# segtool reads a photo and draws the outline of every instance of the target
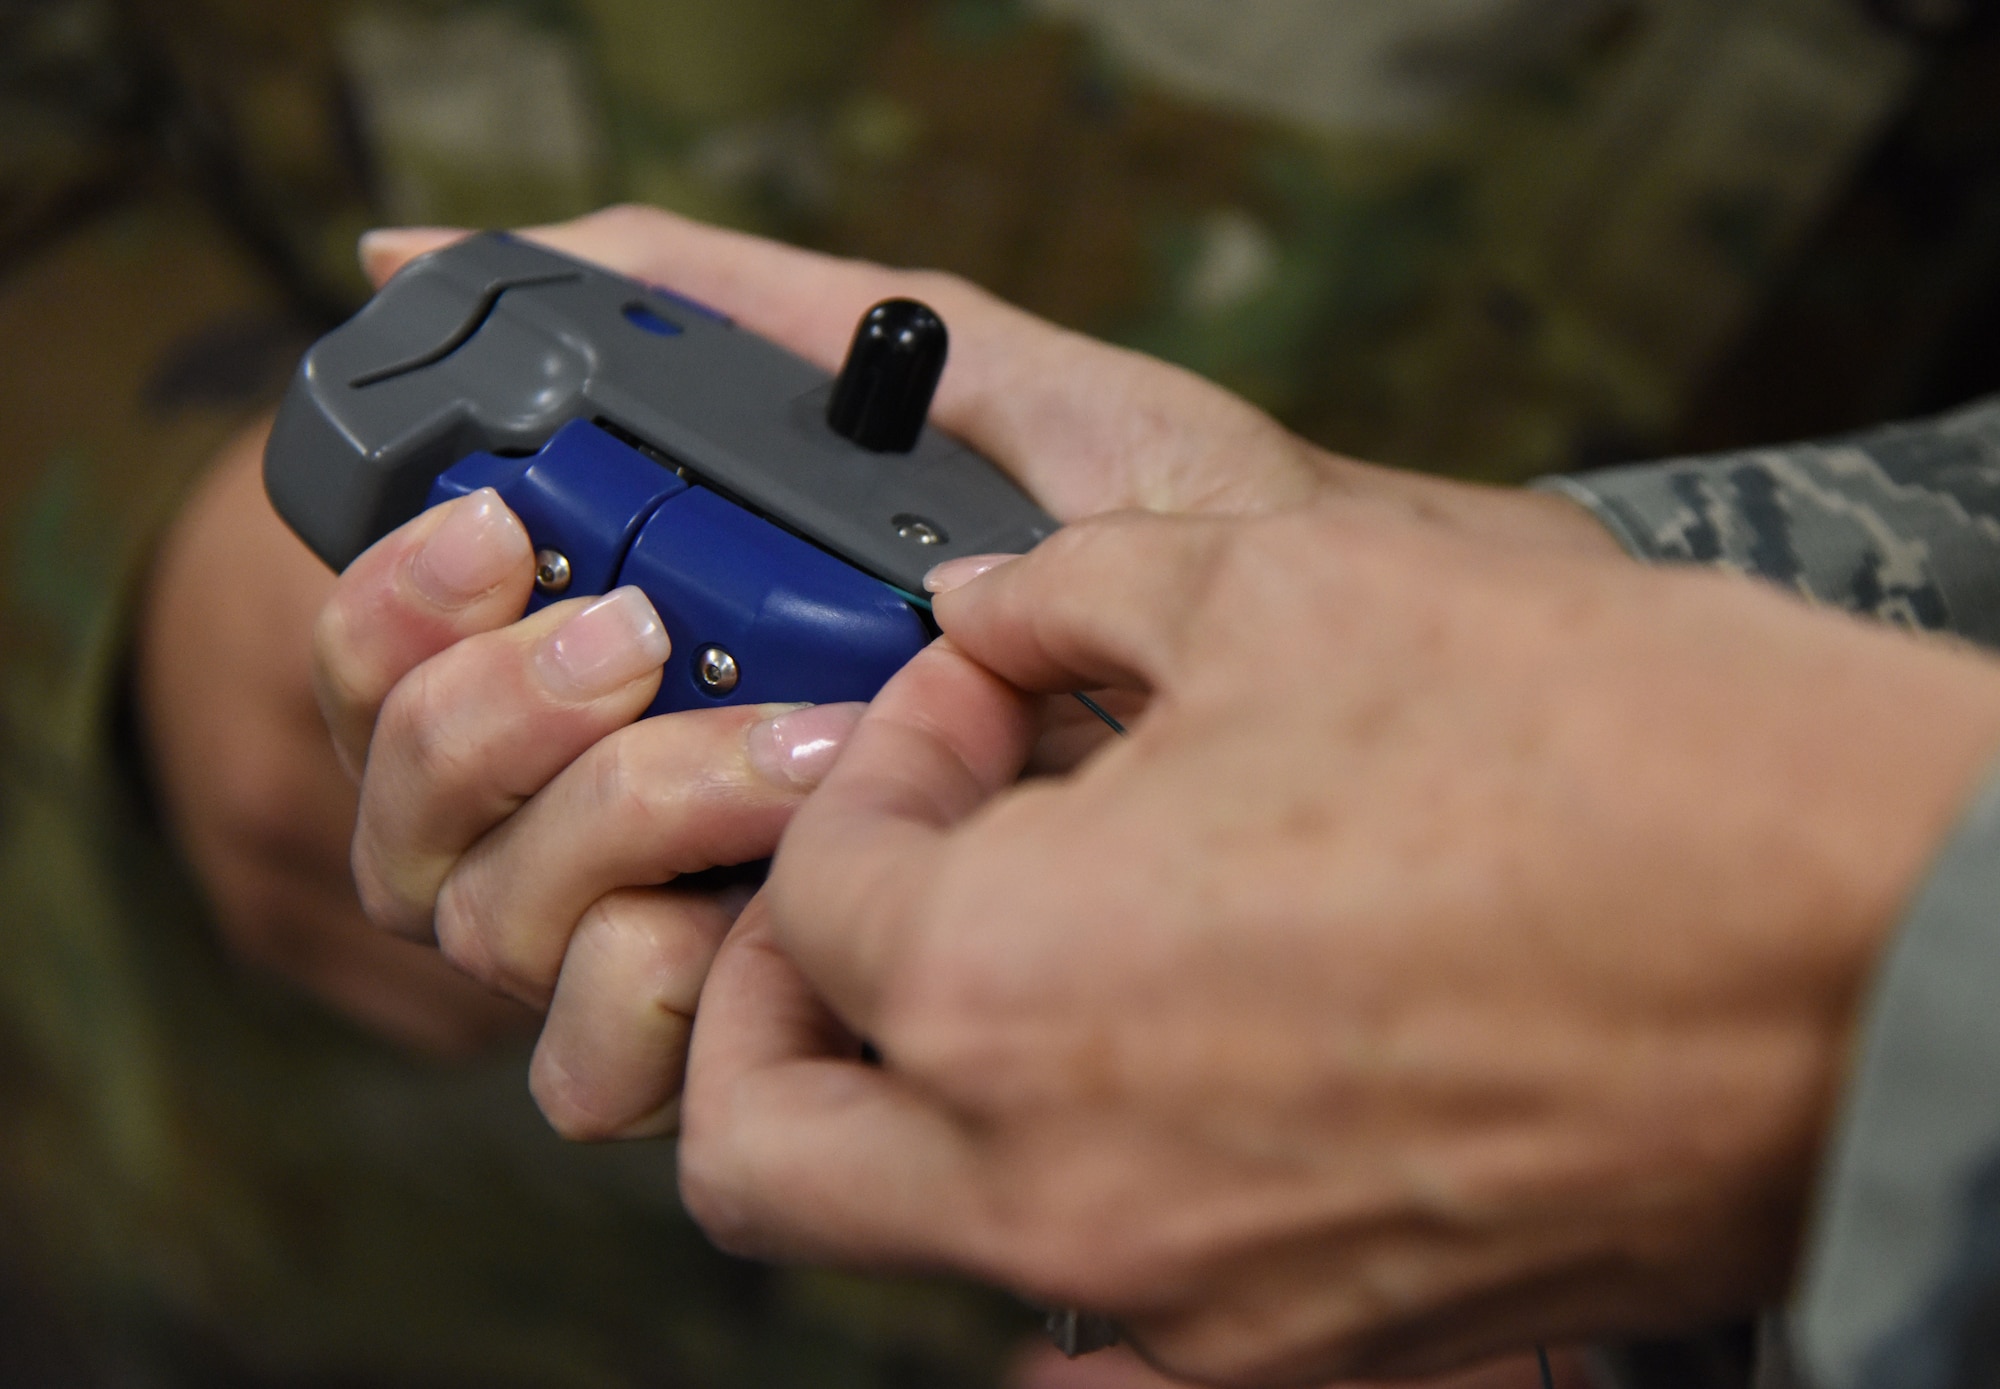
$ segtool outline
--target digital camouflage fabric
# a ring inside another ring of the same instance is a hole
[[[1798,1288],[1781,1333],[1768,1338],[1761,1385],[1841,1389],[1968,1389],[1993,1383],[2000,1360],[2000,1115],[1991,1100],[2000,1029],[1989,996],[2000,958],[2000,772],[1995,772],[1942,853],[1887,952],[1862,1018],[1855,1065],[1821,1181]],[[1710,565],[1772,581],[1810,600],[1910,629],[1949,633],[1989,647],[2000,646],[2000,400],[1987,400],[1933,420],[1892,425],[1844,439],[1637,466],[1541,482],[1587,506],[1635,556],[1653,562]]]
[[[1652,561],[1709,564],[1764,577],[1820,602],[1901,626],[1951,632],[1988,646],[2000,646],[2000,400],[1984,402],[1935,420],[1889,426],[1847,439],[1609,470],[1545,483],[1585,504],[1634,554]]]

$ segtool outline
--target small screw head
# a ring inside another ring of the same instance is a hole
[[[925,518],[912,514],[902,514],[892,518],[892,523],[896,528],[899,537],[923,546],[930,547],[946,543],[948,538],[943,529]]]
[[[564,593],[571,585],[573,576],[570,562],[566,556],[556,550],[544,548],[537,552],[535,581],[537,589],[545,594],[556,595]]]
[[[711,644],[696,653],[694,664],[696,682],[704,692],[714,697],[726,697],[736,689],[740,681],[740,669],[734,657],[724,648]]]

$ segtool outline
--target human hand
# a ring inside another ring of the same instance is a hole
[[[635,722],[656,693],[669,639],[649,601],[634,587],[554,605],[522,620],[535,566],[526,532],[494,493],[486,490],[430,510],[370,547],[339,579],[319,618],[316,641],[319,699],[341,760],[361,786],[351,863],[368,917],[393,934],[439,945],[450,962],[499,993],[547,1014],[530,1071],[530,1088],[557,1130],[579,1139],[654,1137],[674,1128],[686,1036],[707,963],[750,889],[689,885],[688,876],[768,857],[789,814],[815,783],[859,715],[859,706],[726,708]]]
[[[167,536],[138,625],[135,695],[164,805],[235,949],[309,986],[355,1020],[422,1050],[459,1054],[526,1025],[526,1015],[463,981],[432,953],[368,930],[345,868],[356,802],[313,712],[309,631],[335,582],[273,514],[260,485],[261,426],[234,444]],[[1052,329],[948,277],[902,275],[772,245],[641,209],[619,209],[539,234],[552,245],[699,296],[825,366],[834,364],[862,307],[894,293],[927,295],[951,316],[959,347],[940,399],[939,419],[1012,467],[1049,507],[1068,517],[1111,508],[1254,510],[1289,505],[1324,489],[1392,497],[1449,525],[1515,534],[1528,543],[1610,547],[1609,537],[1568,502],[1405,477],[1336,458],[1301,442],[1240,401],[1186,373]],[[404,230],[369,237],[363,258],[378,283],[411,257],[460,233]],[[1099,733],[1064,701],[1052,703],[1048,760],[1061,765],[1093,746]]]
[[[416,940],[436,933],[450,958],[497,989],[532,1006],[555,1005],[532,1072],[535,1093],[560,1130],[584,1138],[659,1132],[670,1124],[687,1018],[728,910],[711,897],[602,895],[659,881],[662,875],[768,855],[790,809],[834,751],[852,713],[800,715],[786,726],[817,753],[775,784],[745,760],[745,716],[658,720],[596,748],[643,707],[663,651],[651,649],[616,694],[552,708],[528,653],[562,619],[545,615],[503,637],[525,600],[530,565],[520,528],[489,507],[484,537],[467,541],[469,555],[490,563],[494,586],[461,604],[437,605],[408,582],[408,568],[437,519],[421,518],[343,576],[321,629],[320,687],[350,768],[368,768],[354,858],[372,918]],[[1009,468],[1056,515],[1072,518],[1119,507],[1249,514],[1303,505],[1318,495],[1376,495],[1450,525],[1485,527],[1527,542],[1616,549],[1583,511],[1562,500],[1414,480],[1325,454],[1230,394],[1181,370],[1053,328],[947,275],[897,272],[805,252],[629,207],[526,234],[559,250],[692,295],[824,366],[836,365],[863,310],[883,298],[915,295],[937,306],[952,325],[956,349],[935,409],[938,421]],[[373,233],[363,259],[377,282],[463,232],[421,230]],[[1066,766],[1103,735],[1065,700],[1046,708],[1042,763]],[[618,796],[581,794],[606,765],[625,769]],[[472,654],[452,646],[478,637]]]
[[[500,565],[493,585],[464,601],[433,602],[438,572],[414,564],[420,546],[454,518],[445,508],[418,519],[336,580],[274,514],[261,486],[262,426],[237,439],[184,510],[162,547],[139,624],[135,693],[164,809],[209,895],[223,936],[240,955],[299,982],[363,1025],[420,1051],[455,1057],[532,1028],[533,1012],[556,1000],[530,1080],[560,1127],[582,1138],[657,1132],[671,1125],[693,988],[743,892],[614,892],[708,863],[769,854],[780,819],[852,722],[853,710],[810,711],[758,733],[756,710],[648,726],[601,747],[527,814],[504,816],[527,796],[455,781],[450,740],[496,739],[485,751],[521,775],[607,731],[649,696],[654,666],[599,699],[552,696],[527,750],[495,733],[495,704],[537,689],[534,655],[574,604],[449,654],[406,690],[398,715],[421,723],[374,768],[372,813],[357,818],[357,785],[375,712],[390,685],[462,636],[504,626],[520,615],[533,569],[517,524],[488,496],[457,506],[458,561]],[[418,940],[428,936],[429,898],[418,926],[407,903],[415,881],[438,890],[442,866],[501,818],[512,819],[458,879],[474,901],[485,884],[510,894],[511,921],[539,921],[553,909],[580,940],[562,989],[518,961],[513,940],[467,942],[485,950],[471,973],[501,987],[492,992],[432,950],[375,929],[358,899],[349,851],[358,823],[368,832],[352,850],[377,919]],[[594,1041],[596,1028],[615,1040],[573,1084],[559,1067],[576,1033]],[[470,790],[507,801],[480,821],[480,803],[433,815],[450,790]],[[337,736],[331,744],[315,692],[314,618],[322,620],[318,670]],[[432,719],[422,709],[428,690],[445,690],[451,706]],[[566,852],[563,874],[516,875]],[[599,636],[628,609],[617,603],[594,620]],[[578,843],[567,809],[599,831]],[[560,895],[595,882],[582,902]]]
[[[410,566],[441,518],[421,517],[354,566],[334,589],[322,621],[317,681],[347,767],[368,780],[354,837],[354,864],[373,920],[408,939],[433,939],[467,972],[532,1007],[555,1005],[531,1074],[532,1089],[559,1129],[577,1138],[649,1134],[670,1125],[686,1019],[733,901],[624,891],[717,861],[717,825],[731,825],[729,862],[768,856],[788,810],[837,747],[852,713],[802,715],[788,724],[803,751],[776,782],[747,762],[743,715],[654,720],[597,746],[644,707],[662,652],[653,649],[614,696],[552,708],[528,653],[559,618],[539,616],[527,631],[500,634],[524,605],[531,566],[519,527],[490,505],[461,545],[464,559],[487,566],[470,601],[438,604],[410,581]],[[1069,515],[1112,506],[1253,508],[1292,504],[1326,483],[1321,468],[1339,466],[1236,398],[1177,370],[1061,332],[948,277],[897,273],[786,248],[642,209],[620,209],[529,234],[559,250],[692,294],[822,365],[835,366],[863,309],[885,297],[922,295],[948,314],[958,345],[938,403],[938,421],[1018,468],[1047,506]],[[364,241],[364,263],[376,283],[461,231],[376,232]],[[1048,744],[1055,759],[1077,756],[1098,732],[1057,705]],[[618,796],[582,795],[607,766],[622,769]],[[463,748],[459,763],[441,766],[437,746]]]
[[[1883,939],[2000,741],[2000,672],[1983,656],[1810,609],[1756,582],[1477,544],[1363,505],[1320,505],[1283,516],[1228,520],[1119,517],[1081,525],[957,588],[971,563],[937,576],[946,637],[887,687],[789,833],[770,881],[715,961],[693,1045],[681,1153],[683,1198],[724,1247],[768,1257],[962,1270],[1032,1298],[1111,1314],[1167,1373],[1205,1381],[1260,1385],[1440,1369],[1527,1344],[1689,1326],[1761,1306],[1784,1289],[1862,988]],[[1031,726],[1023,695],[1104,683],[1151,695],[1132,735],[1063,779],[1015,785]]]

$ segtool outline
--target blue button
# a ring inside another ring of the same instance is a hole
[[[684,330],[643,302],[633,301],[624,306],[623,315],[628,322],[645,331],[663,337],[675,337],[681,335]]]

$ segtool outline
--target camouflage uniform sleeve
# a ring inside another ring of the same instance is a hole
[[[1788,1318],[1792,1356],[1802,1381],[1818,1389],[1983,1389],[2000,1381],[2000,1061],[2000,1011],[1992,1006],[1992,985],[2000,971],[2000,778],[1991,781],[1946,848],[1886,958],[1869,1004],[1862,1041],[1813,1212],[1804,1270]]]
[[[2000,979],[2000,776],[1995,776],[1943,851],[1873,984],[1859,1052],[1816,1195],[1802,1277],[1786,1316],[1772,1325],[1759,1383],[1832,1389],[1971,1389],[2000,1382],[2000,1061],[2000,1014],[1991,1005],[1992,980]],[[1823,603],[1908,627],[1944,631],[2000,647],[2000,398],[1931,421],[1894,425],[1842,440],[1640,466],[1540,482],[1589,508],[1635,556],[1651,561],[1710,564],[1771,579]]]
[[[1622,468],[1587,476],[1544,479],[1538,486],[1563,493],[1590,509],[1634,555],[1652,561],[1709,564],[1763,576],[1819,601],[1908,627],[1949,631],[1990,646],[2000,646],[2000,397],[1934,420],[1896,425],[1840,440]]]

